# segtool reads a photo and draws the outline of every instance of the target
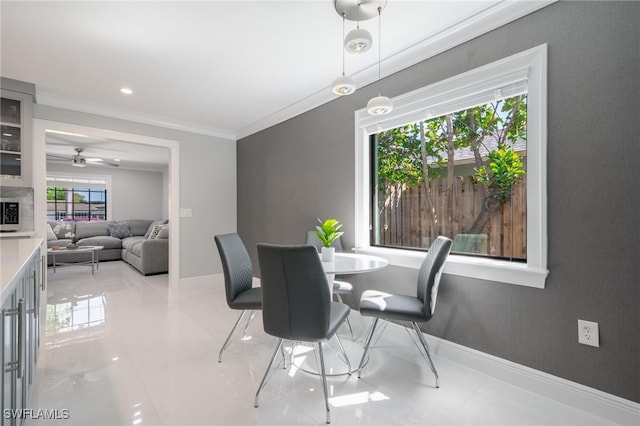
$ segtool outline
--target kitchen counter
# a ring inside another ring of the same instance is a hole
[[[20,239],[4,239],[0,240],[0,284],[1,296],[0,305],[4,304],[6,298],[10,295],[14,288],[22,270],[26,265],[32,256],[42,244],[43,240],[39,238],[28,238]]]
[[[31,237],[35,235],[35,231],[20,231],[18,232],[0,232],[0,238],[20,238]]]

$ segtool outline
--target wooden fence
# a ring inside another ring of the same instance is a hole
[[[446,235],[454,240],[454,251],[461,246],[456,244],[465,237],[457,234],[467,234],[482,208],[483,198],[482,185],[475,183],[470,176],[454,177],[453,194],[451,200],[453,216],[447,221],[445,198],[447,178],[430,181],[431,197],[437,223],[434,222],[428,212],[424,185],[401,191],[400,195],[394,199],[387,198],[380,213],[380,245],[425,248],[439,235]],[[526,177],[514,188],[511,200],[501,206],[490,218],[483,230],[477,250],[469,250],[486,255],[517,259],[526,259]]]

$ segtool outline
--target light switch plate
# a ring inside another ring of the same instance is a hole
[[[180,208],[180,217],[187,218],[193,217],[192,216],[192,209],[190,208]]]

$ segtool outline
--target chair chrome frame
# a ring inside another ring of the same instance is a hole
[[[433,242],[422,263],[418,274],[417,287],[417,295],[414,297],[402,295],[397,295],[371,290],[363,292],[360,302],[360,310],[362,315],[375,317],[368,333],[363,354],[358,367],[358,378],[361,378],[362,369],[368,360],[367,356],[371,348],[371,342],[380,319],[400,321],[404,326],[410,336],[407,323],[410,323],[413,330],[418,337],[419,345],[412,339],[421,355],[427,362],[436,379],[436,388],[439,388],[439,376],[431,355],[428,344],[417,322],[428,322],[434,314],[441,273],[450,251],[452,243],[449,238],[439,236]],[[384,309],[380,303],[377,298],[385,298]],[[378,337],[382,334],[382,330]]]

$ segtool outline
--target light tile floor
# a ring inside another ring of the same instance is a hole
[[[42,338],[36,385],[33,390],[32,409],[69,409],[70,419],[53,421],[31,420],[28,425],[286,425],[324,424],[325,415],[320,378],[295,369],[276,370],[263,390],[259,409],[253,406],[254,395],[275,344],[275,338],[264,334],[259,314],[249,328],[250,340],[236,338],[225,352],[222,364],[217,362],[218,351],[239,312],[227,309],[222,277],[205,284],[188,284],[176,289],[170,288],[167,275],[144,277],[122,262],[104,262],[93,277],[87,269],[78,266],[61,268],[54,274],[49,270],[46,334]],[[389,327],[374,349],[361,380],[354,375],[328,378],[333,425],[603,425],[603,420],[437,356],[434,361],[440,373],[441,387],[436,390],[433,374],[400,327]],[[354,364],[359,361],[360,343],[351,341],[345,328],[340,333]],[[368,322],[352,310],[351,319],[357,335],[362,335]],[[328,368],[342,368],[330,360]]]

